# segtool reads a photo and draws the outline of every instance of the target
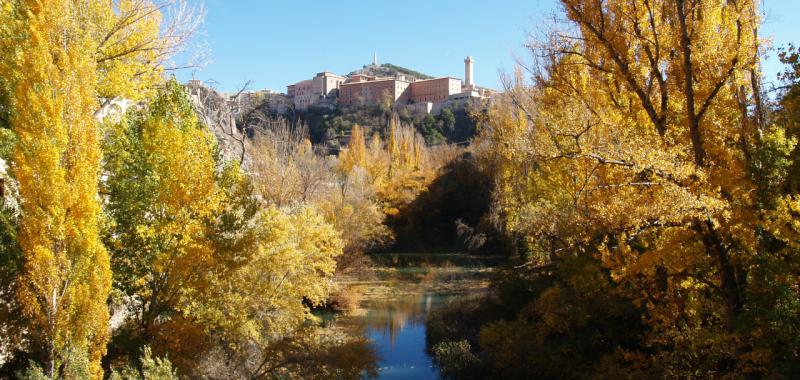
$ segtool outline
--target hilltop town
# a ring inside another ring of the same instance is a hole
[[[417,113],[426,113],[436,112],[447,106],[460,105],[473,100],[486,100],[497,92],[475,85],[473,78],[474,59],[469,55],[464,61],[464,80],[452,77],[441,77],[433,78],[425,76],[419,77],[395,71],[395,75],[380,76],[366,74],[371,71],[379,71],[382,67],[375,56],[372,64],[347,76],[341,76],[327,71],[318,73],[313,78],[300,81],[287,86],[287,95],[296,109],[303,110],[315,105],[362,106],[377,105],[381,103],[388,103],[395,107],[406,107]]]
[[[246,129],[246,120],[256,114],[260,117],[283,118],[294,124],[303,123],[308,127],[311,139],[315,144],[323,144],[332,149],[339,149],[347,140],[353,125],[358,124],[370,130],[380,130],[386,125],[388,114],[396,114],[404,124],[413,125],[423,136],[429,144],[466,141],[474,135],[475,123],[472,114],[485,108],[498,92],[475,84],[473,72],[475,61],[470,55],[464,59],[464,79],[452,77],[433,77],[414,70],[388,63],[380,63],[375,55],[372,62],[347,74],[341,75],[328,71],[319,72],[312,77],[288,85],[284,93],[272,90],[245,90],[232,94],[219,94],[242,130]],[[206,87],[201,81],[193,80],[187,83],[191,93],[196,93]]]
[[[464,79],[452,77],[432,77],[425,74],[388,63],[380,64],[376,55],[373,62],[347,74],[341,75],[328,71],[319,72],[309,79],[305,79],[288,85],[285,93],[269,90],[243,91],[229,97],[243,108],[255,102],[268,102],[275,113],[303,112],[313,107],[320,108],[355,107],[387,105],[396,110],[407,110],[414,114],[436,114],[445,108],[453,108],[462,107],[471,102],[486,102],[499,92],[475,84],[473,74],[474,60],[470,55],[464,59]],[[196,87],[203,86],[198,80],[191,80],[188,85]]]

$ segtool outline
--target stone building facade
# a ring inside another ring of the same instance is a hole
[[[447,101],[451,95],[462,93],[462,81],[456,78],[446,77],[411,82],[398,78],[377,78],[357,75],[355,80],[346,82],[340,85],[339,97],[338,101],[340,105],[350,106],[355,105],[376,105],[388,97],[392,102],[401,104],[425,102],[436,103]]]
[[[409,86],[414,84],[404,80],[392,78],[373,78],[365,79],[360,77],[354,82],[347,82],[340,85],[338,101],[339,105],[351,106],[356,105],[374,105],[378,104],[385,99],[389,99],[392,104],[399,102],[405,102],[408,100]]]
[[[462,92],[462,84],[460,79],[447,77],[416,81],[410,85],[410,99],[414,102],[427,102],[436,103],[446,101],[452,95]]]
[[[301,110],[308,108],[309,106],[317,104],[324,100],[336,97],[336,91],[340,85],[345,82],[346,78],[329,72],[322,72],[317,74],[311,79],[301,81],[291,85],[287,86],[287,95],[292,99],[296,109]]]

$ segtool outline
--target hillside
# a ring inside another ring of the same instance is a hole
[[[416,79],[432,79],[433,77],[417,71],[388,63],[385,63],[378,66],[372,65],[366,65],[361,68],[350,73],[347,75],[349,76],[357,74],[361,74],[384,77],[396,77],[402,75]]]

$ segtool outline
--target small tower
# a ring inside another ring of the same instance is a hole
[[[465,88],[470,89],[474,88],[473,77],[473,64],[474,60],[470,55],[464,60],[465,66]]]
[[[373,66],[379,66],[379,63],[377,53],[374,53],[373,62]]]

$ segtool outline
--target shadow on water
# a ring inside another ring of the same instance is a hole
[[[381,254],[373,256],[374,267],[368,272],[344,281],[348,287],[361,295],[359,307],[347,316],[337,318],[336,324],[351,327],[354,332],[361,332],[372,341],[381,359],[379,364],[379,379],[439,379],[440,375],[426,349],[425,320],[429,313],[452,297],[487,291],[488,277],[493,267],[501,261],[500,257],[482,256],[463,254]]]

